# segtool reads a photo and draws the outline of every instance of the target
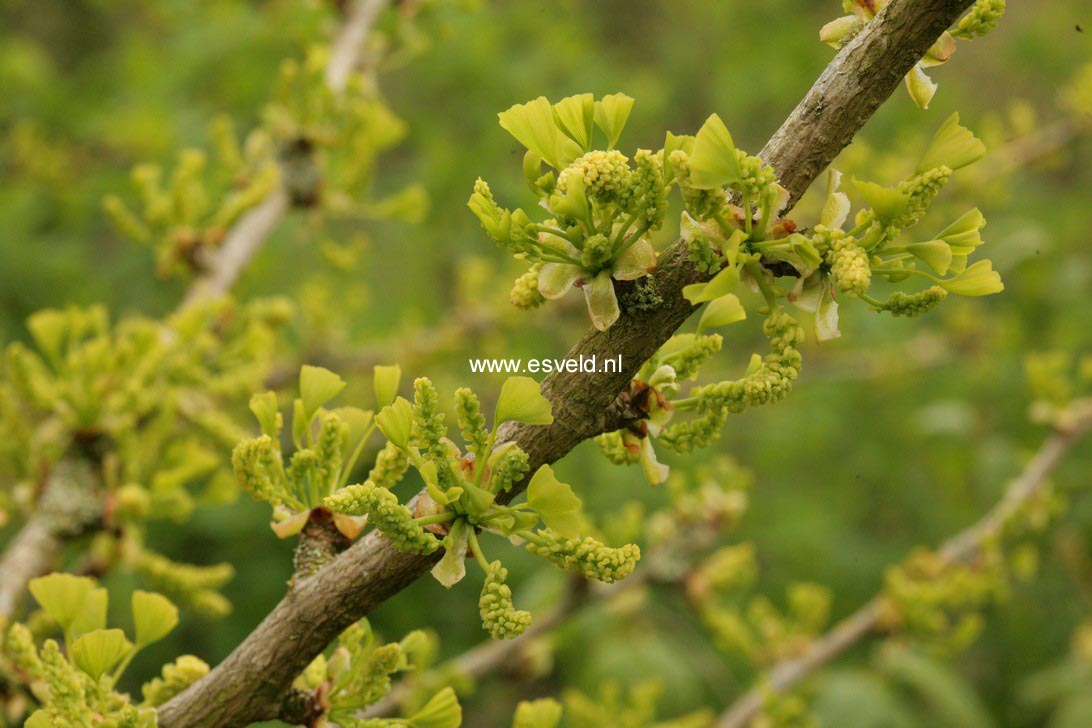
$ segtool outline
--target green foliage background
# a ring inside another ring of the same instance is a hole
[[[496,123],[496,112],[533,97],[623,91],[638,99],[623,141],[626,146],[659,147],[663,128],[692,133],[712,111],[726,119],[740,148],[755,152],[804,93],[832,53],[817,41],[817,28],[840,12],[837,1],[494,0],[473,8],[439,5],[424,16],[420,53],[381,77],[390,104],[407,124],[407,139],[381,162],[380,193],[417,181],[427,189],[431,207],[421,223],[339,224],[321,235],[342,243],[364,235],[365,251],[347,272],[328,262],[309,216],[295,212],[247,274],[238,294],[288,293],[303,309],[282,349],[288,366],[361,349],[401,363],[408,376],[429,374],[447,394],[460,384],[495,393],[501,378],[469,373],[466,356],[561,356],[588,325],[576,300],[524,315],[507,307],[505,291],[515,271],[464,206],[476,176],[485,177],[508,199],[531,202],[520,176],[521,149]],[[1007,290],[987,299],[954,300],[920,320],[882,319],[859,306],[843,305],[842,340],[804,348],[805,374],[786,403],[734,417],[714,450],[731,454],[758,475],[741,535],[758,543],[764,592],[778,595],[789,580],[812,580],[834,588],[836,615],[848,613],[878,589],[885,566],[964,527],[991,505],[1043,433],[1029,422],[1022,364],[1029,351],[1092,351],[1092,251],[1089,230],[1092,143],[1085,134],[1008,175],[978,175],[941,198],[956,212],[978,203],[989,222],[984,234]],[[211,116],[226,111],[243,130],[255,123],[283,58],[298,56],[332,19],[317,2],[13,0],[0,7],[0,339],[25,339],[24,318],[39,307],[106,302],[113,314],[169,312],[181,294],[181,283],[155,279],[150,251],[122,240],[100,212],[103,194],[131,195],[129,168],[142,160],[169,163],[180,146],[202,143]],[[931,109],[920,112],[901,90],[871,121],[838,168],[894,181],[945,116],[955,109],[992,147],[985,164],[1005,165],[1022,138],[1067,117],[1059,96],[1092,54],[1092,12],[1085,0],[1012,4],[998,31],[959,50],[933,77],[941,84]],[[623,614],[591,613],[566,627],[551,677],[527,683],[508,676],[487,681],[468,703],[468,725],[504,725],[516,699],[572,686],[592,692],[607,678],[629,683],[654,675],[666,682],[664,714],[728,702],[742,688],[743,668],[713,650],[676,593],[659,593]],[[1017,697],[1029,676],[1058,662],[1092,603],[1092,500],[1077,487],[1071,515],[1039,542],[1041,574],[988,614],[985,633],[954,667],[982,698],[994,726],[1039,726],[1043,718]],[[234,614],[212,627],[189,617],[175,635],[137,661],[134,686],[167,656],[188,650],[216,664],[276,602],[291,571],[290,547],[268,530],[266,508],[241,498],[234,506],[202,509],[185,527],[166,523],[151,536],[160,551],[194,562],[232,561],[239,573],[227,590]],[[426,578],[372,615],[373,624],[389,639],[426,624],[441,633],[445,654],[455,654],[483,638],[476,614],[477,586],[461,584],[449,592]],[[635,468],[617,469],[586,444],[558,469],[599,513],[628,498],[658,500]],[[511,561],[513,587],[525,608],[548,598],[560,577],[528,558]],[[388,342],[455,321],[469,321],[488,318],[430,356],[409,355]],[[757,318],[728,330],[719,366],[739,372],[761,341]],[[1065,465],[1058,482],[1086,487],[1092,452],[1086,445]],[[835,670],[868,665],[874,657],[866,646]],[[342,370],[360,397],[371,372]],[[671,465],[686,468],[716,453],[706,453]],[[837,716],[837,699],[827,699],[828,717]],[[919,725],[938,725],[924,710]]]

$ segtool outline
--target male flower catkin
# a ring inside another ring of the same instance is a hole
[[[509,302],[519,309],[526,310],[534,309],[543,304],[546,300],[539,290],[538,279],[543,266],[543,262],[536,262],[523,274],[516,279],[509,294]]]
[[[856,243],[855,239],[851,237],[840,237],[834,241],[828,258],[831,262],[831,274],[842,291],[852,296],[859,296],[867,291],[871,284],[871,270],[868,253]]]
[[[510,588],[505,582],[508,572],[499,561],[493,561],[488,566],[483,587],[479,601],[480,614],[484,628],[488,631],[493,639],[504,639],[513,638],[523,633],[531,623],[532,617],[529,612],[515,609]]]
[[[892,293],[886,302],[885,309],[895,316],[915,317],[933,310],[947,297],[948,293],[945,289],[939,286],[933,286],[927,289],[911,294],[899,291]]]
[[[930,169],[900,183],[897,188],[899,192],[909,195],[909,201],[904,211],[894,222],[895,227],[903,230],[913,227],[923,218],[928,208],[939,192],[948,183],[954,171],[946,165],[941,165],[935,168]]]
[[[965,39],[984,36],[993,30],[998,24],[1006,9],[1006,0],[977,0],[968,13],[961,18],[956,27],[951,33],[953,37]]]
[[[409,466],[409,460],[407,452],[393,443],[387,442],[379,452],[366,480],[372,482],[378,487],[390,489],[401,480]]]
[[[771,351],[753,370],[741,379],[725,381],[696,388],[687,399],[692,401],[687,409],[697,412],[699,416],[693,419],[672,424],[665,430],[660,439],[677,452],[687,452],[707,445],[717,436],[729,413],[739,413],[750,407],[773,403],[784,397],[790,390],[801,369],[802,357],[796,346],[803,338],[803,330],[792,317],[781,311],[774,311],[764,323],[764,332],[770,341]]]
[[[598,202],[605,203],[612,202],[622,190],[630,171],[627,157],[618,150],[602,151],[590,151],[575,160],[558,175],[558,190],[565,193],[574,178],[581,180],[591,198]]]
[[[370,522],[399,550],[421,554],[433,553],[441,543],[415,521],[412,513],[388,489],[377,487],[372,481],[347,487],[324,499],[325,506],[336,513],[357,516],[367,515]]]
[[[610,583],[623,579],[632,572],[640,558],[640,548],[634,544],[627,544],[618,548],[608,547],[591,537],[577,538],[567,538],[549,529],[545,529],[535,534],[542,539],[542,543],[529,542],[527,548],[530,552],[543,557],[568,570],[576,571],[588,578]]]
[[[173,662],[163,666],[160,677],[156,677],[142,686],[142,694],[146,705],[155,707],[163,704],[209,673],[210,669],[209,665],[199,658],[192,655],[182,655]]]

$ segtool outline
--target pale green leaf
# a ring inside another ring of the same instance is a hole
[[[988,260],[981,260],[971,265],[953,278],[940,282],[940,285],[951,293],[967,296],[981,296],[994,294],[1003,290],[1004,286],[998,273],[992,269],[992,263]]]
[[[27,320],[27,327],[33,337],[35,342],[46,358],[55,363],[59,361],[69,330],[69,316],[60,310],[54,309],[45,309],[32,314]]]
[[[557,127],[554,117],[553,108],[545,97],[540,97],[525,104],[514,105],[507,110],[499,114],[500,125],[528,149],[537,153],[549,164],[557,169],[561,169],[580,153],[576,143],[564,136]]]
[[[968,129],[960,125],[958,113],[953,113],[941,126],[929,145],[916,168],[915,173],[919,174],[945,165],[953,170],[964,167],[982,158],[986,153],[985,145]]]
[[[542,395],[539,383],[529,377],[517,376],[508,378],[502,386],[497,403],[494,423],[498,425],[508,421],[512,421],[535,425],[547,425],[553,422],[552,410],[549,401]]]
[[[942,240],[934,240],[925,242],[911,244],[906,246],[906,251],[923,261],[939,275],[946,275],[952,262],[953,252],[951,246]]]
[[[384,407],[392,403],[397,395],[401,377],[401,369],[399,365],[378,365],[373,368],[373,383],[378,407]]]
[[[579,515],[582,504],[569,485],[558,481],[550,465],[542,465],[536,472],[529,483],[527,493],[527,503],[541,518],[548,527],[563,535],[572,537],[578,535],[580,523]]]
[[[346,441],[350,450],[356,447],[364,436],[372,422],[374,413],[371,411],[349,406],[332,409],[332,414],[338,416],[347,427]]]
[[[697,330],[698,335],[703,333],[706,329],[729,325],[746,319],[746,312],[739,300],[734,294],[727,294],[712,301],[707,305],[700,318]]]
[[[69,657],[75,666],[96,680],[120,662],[134,648],[120,629],[102,629],[85,633],[69,646]]]
[[[250,398],[249,405],[250,410],[255,416],[259,424],[262,433],[276,439],[279,435],[280,429],[278,419],[279,410],[277,396],[274,391],[268,391],[262,394],[255,394]]]
[[[733,292],[740,282],[740,276],[739,269],[734,266],[729,266],[719,271],[708,283],[691,284],[683,288],[684,297],[694,305],[714,300]]]
[[[158,641],[171,632],[178,623],[178,608],[167,598],[157,593],[134,590],[131,604],[135,630],[136,647],[141,648]]]
[[[64,573],[56,573],[31,580],[28,586],[29,590],[44,611],[48,614],[60,625],[63,630],[67,631],[84,610],[88,598],[96,588],[96,583],[93,579]]]
[[[442,558],[433,568],[431,572],[434,578],[448,589],[463,579],[466,573],[465,562],[468,546],[468,525],[464,519],[456,520],[444,541],[445,552]]]
[[[412,406],[404,397],[397,397],[393,403],[383,408],[375,417],[377,426],[387,439],[399,447],[405,449],[408,445],[412,431],[413,419]]]
[[[106,626],[108,603],[109,599],[107,589],[103,587],[99,587],[90,591],[84,601],[82,608],[76,615],[66,631],[71,638],[92,630],[102,629]]]
[[[888,223],[892,221],[902,213],[909,201],[909,195],[894,188],[884,187],[876,183],[854,179],[853,181],[855,186],[881,222]]]
[[[40,709],[34,712],[24,723],[24,728],[55,728],[53,721],[45,710]]]
[[[556,122],[563,133],[579,145],[583,151],[589,151],[592,136],[594,117],[595,103],[593,93],[584,93],[565,98],[554,104],[553,108]]]
[[[458,728],[462,723],[462,711],[452,687],[446,687],[433,696],[420,710],[408,719],[411,728]]]
[[[635,99],[621,93],[617,93],[606,96],[601,100],[595,103],[594,112],[594,122],[607,136],[607,149],[613,149],[627,121]]]
[[[719,116],[713,113],[707,120],[696,135],[690,159],[691,183],[694,187],[701,189],[711,189],[738,182],[740,178],[740,170],[738,154],[729,131]]]
[[[562,705],[552,698],[544,698],[532,701],[523,701],[518,704],[514,715],[512,728],[556,728],[562,717]]]
[[[305,417],[308,421],[320,408],[339,394],[347,384],[339,376],[333,372],[321,367],[305,365],[301,368],[300,377],[300,392],[304,407]]]

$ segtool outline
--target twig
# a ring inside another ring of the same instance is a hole
[[[227,294],[255,255],[259,252],[291,207],[289,197],[284,188],[278,188],[256,207],[246,213],[232,228],[213,257],[207,270],[193,280],[182,301],[181,308],[185,308],[200,301],[218,298]],[[353,4],[346,22],[332,43],[332,49],[325,71],[325,80],[332,92],[339,93],[345,89],[352,71],[359,62],[364,41],[378,14],[389,0],[363,0]]]
[[[201,301],[222,297],[230,291],[254,256],[259,252],[290,208],[289,196],[283,188],[277,188],[256,207],[246,212],[230,230],[211,262],[207,270],[194,279],[185,294],[179,308],[187,308]]]
[[[446,663],[455,673],[477,679],[504,667],[529,643],[551,631],[573,614],[597,604],[603,603],[651,584],[668,586],[684,584],[691,573],[696,557],[709,549],[722,533],[723,521],[719,515],[710,514],[706,519],[683,523],[673,537],[656,544],[644,554],[637,570],[623,581],[607,585],[590,582],[582,577],[572,576],[569,592],[561,604],[548,611],[536,615],[531,627],[517,638],[510,640],[486,640]],[[412,685],[402,681],[379,701],[369,707],[360,715],[364,718],[388,717],[395,714],[412,691]],[[678,566],[680,559],[687,563],[685,569]]]
[[[0,564],[0,624],[15,614],[26,588],[30,580],[48,571],[59,555],[61,540],[55,536],[49,520],[42,511],[35,511],[5,549]]]
[[[246,267],[268,239],[290,208],[288,194],[279,187],[256,207],[244,214],[228,233],[206,272],[194,279],[179,305],[180,310],[202,301],[223,296],[231,290]],[[52,569],[64,541],[50,525],[54,517],[39,506],[28,518],[22,528],[6,546],[0,564],[0,621],[13,615],[26,589],[27,581]],[[353,67],[358,63],[363,40],[380,10],[390,0],[363,0],[354,4],[346,23],[334,42],[326,77],[328,85],[336,92],[343,90]]]
[[[516,638],[507,640],[486,640],[447,662],[443,667],[445,671],[449,669],[456,674],[477,679],[489,674],[509,664],[530,643],[551,631],[574,613],[588,604],[593,593],[595,600],[617,594],[621,588],[632,588],[630,582],[638,575],[634,574],[627,580],[603,589],[596,589],[584,597],[574,595],[562,604],[544,613],[536,615],[534,622],[523,634]],[[367,708],[360,717],[366,719],[394,716],[402,709],[406,700],[412,693],[413,685],[403,681],[395,686],[380,700]]]
[[[768,694],[789,690],[815,671],[839,656],[856,643],[878,629],[885,605],[884,597],[880,595],[872,599],[814,643],[799,657],[780,662],[767,672],[760,685],[752,688],[739,698],[719,718],[716,728],[745,728],[762,709]],[[943,565],[949,565],[970,560],[979,553],[983,545],[1001,535],[1005,527],[1016,513],[1043,490],[1051,474],[1071,447],[1092,428],[1092,405],[1071,429],[1056,433],[1046,440],[1018,478],[1008,488],[1003,498],[989,512],[973,525],[946,541],[937,552]]]
[[[102,515],[101,486],[95,467],[83,459],[69,459],[61,462],[50,472],[38,497],[39,505],[8,544],[0,561],[0,625],[15,614],[31,579],[48,572],[59,560],[64,540],[99,525]]]
[[[268,716],[298,673],[344,629],[422,575],[440,556],[423,557],[400,552],[374,531],[288,594],[230,656],[205,677],[160,708],[160,727],[240,725]],[[973,0],[892,0],[872,22],[839,51],[809,93],[761,153],[774,168],[795,201],[892,92],[938,37],[969,7]],[[604,358],[622,355],[622,371],[593,374],[555,373],[543,381],[543,392],[552,404],[555,418],[553,425],[504,427],[503,440],[514,441],[528,454],[531,473],[540,465],[557,461],[583,440],[620,427],[622,410],[616,399],[642,365],[686,320],[695,309],[681,294],[683,286],[704,279],[688,262],[685,243],[678,242],[662,255],[655,277],[666,304],[658,312],[626,311],[607,332],[589,331],[567,355],[572,358],[594,354]],[[527,486],[524,482],[505,495],[515,497]]]

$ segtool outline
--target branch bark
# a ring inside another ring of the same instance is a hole
[[[294,678],[336,635],[423,574],[440,556],[419,557],[398,551],[373,531],[311,578],[298,583],[231,655],[207,676],[160,708],[159,724],[162,728],[239,726],[269,716]],[[762,150],[762,155],[775,169],[795,202],[899,85],[903,77],[973,0],[894,0],[836,55],[800,104]],[[686,246],[678,241],[662,254],[655,278],[666,302],[661,310],[645,313],[628,311],[606,332],[591,330],[570,350],[568,357],[596,355],[601,360],[622,354],[622,372],[593,374],[555,373],[544,380],[542,390],[553,405],[555,420],[550,426],[505,426],[502,437],[517,442],[529,455],[531,471],[561,458],[583,440],[620,426],[624,412],[616,399],[642,365],[696,310],[680,295],[683,287],[702,278],[688,263]],[[508,493],[513,498],[524,484]]]
[[[969,561],[980,552],[983,545],[1000,536],[1014,515],[1042,491],[1052,473],[1072,446],[1092,429],[1092,404],[1070,429],[1057,433],[1046,440],[1018,478],[1011,483],[1004,496],[989,512],[973,525],[946,541],[937,552],[943,564],[949,565]],[[879,628],[885,604],[883,595],[878,595],[841,622],[809,647],[802,656],[776,664],[767,674],[761,684],[749,690],[722,714],[716,728],[746,728],[761,710],[768,694],[790,690],[815,671],[841,655],[852,646]]]

